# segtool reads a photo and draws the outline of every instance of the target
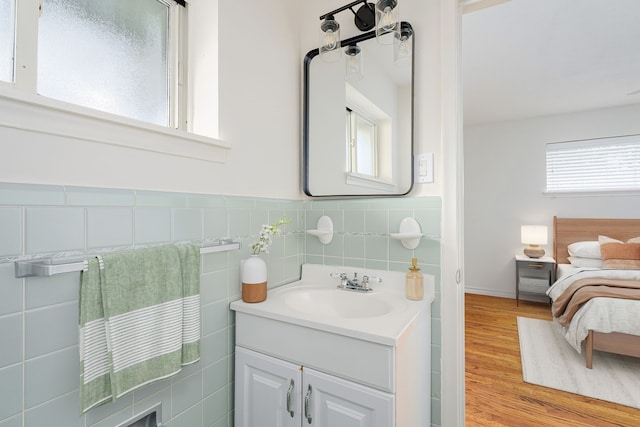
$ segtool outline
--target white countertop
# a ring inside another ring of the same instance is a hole
[[[230,308],[234,311],[267,318],[387,345],[395,345],[406,328],[421,314],[429,311],[435,293],[433,276],[424,275],[424,299],[420,301],[412,301],[405,298],[405,273],[357,268],[304,264],[301,280],[269,290],[265,301],[258,303],[246,303],[240,300],[231,303]],[[359,278],[364,275],[382,277],[382,284],[374,283],[369,285],[375,290],[370,293],[360,293],[336,289],[340,280],[331,278],[329,273],[347,273],[350,278],[356,271]],[[310,300],[315,295],[330,296],[338,299],[338,311]],[[385,306],[389,311],[379,315],[369,315],[359,316],[360,309],[367,310]],[[308,310],[292,305],[292,293],[297,293],[295,301],[301,301],[308,306]],[[298,293],[302,289],[310,292]],[[353,307],[353,316],[351,312],[349,307]],[[360,302],[365,305],[359,307]]]
[[[522,254],[516,254],[515,257],[517,261],[527,261],[534,262],[551,263],[555,263],[555,259],[554,258],[549,256],[545,256],[537,258],[532,258]]]

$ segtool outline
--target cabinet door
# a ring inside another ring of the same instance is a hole
[[[317,427],[393,427],[395,416],[395,400],[393,395],[322,373],[304,367],[302,396],[303,402],[303,426],[311,425]]]
[[[235,362],[235,427],[300,427],[302,422],[301,409],[301,367],[290,363],[236,346]]]

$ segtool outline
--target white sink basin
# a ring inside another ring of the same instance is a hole
[[[433,276],[425,275],[425,298],[421,301],[408,301],[405,295],[405,273],[346,267],[303,264],[302,278],[298,281],[269,290],[265,301],[258,303],[246,303],[240,300],[232,302],[230,308],[238,313],[269,319],[301,327],[311,328],[388,345],[393,345],[410,323],[419,316],[428,311],[434,296]],[[330,273],[345,272],[351,277],[357,272],[359,278],[365,275],[382,277],[382,283],[371,283],[374,292],[364,293],[336,289],[340,280],[330,278]]]
[[[306,314],[341,317],[346,319],[376,317],[388,314],[394,309],[394,305],[379,293],[361,293],[339,290],[332,283],[328,286],[312,285],[291,287],[282,291],[279,296],[285,305],[294,311]]]

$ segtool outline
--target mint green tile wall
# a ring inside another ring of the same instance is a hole
[[[284,227],[285,234],[276,238],[268,254],[269,286],[273,287],[297,279],[303,262],[406,271],[413,256],[419,258],[424,271],[436,277],[436,300],[433,305],[432,346],[433,350],[432,425],[439,425],[440,362],[440,338],[439,245],[441,204],[439,198],[402,198],[394,199],[297,201],[145,191],[0,183],[0,347],[0,396],[11,396],[0,401],[0,427],[54,425],[89,427],[113,426],[158,402],[163,401],[163,421],[167,427],[232,427],[234,318],[228,307],[229,302],[240,297],[239,262],[248,256],[262,224],[274,222],[284,213],[294,220]],[[14,277],[13,260],[24,257],[54,255],[82,255],[185,240],[209,242],[221,238],[232,238],[242,243],[242,250],[203,255],[201,259],[202,357],[199,363],[187,367],[177,376],[148,386],[117,401],[97,408],[82,417],[79,413],[77,327],[78,273],[20,279]],[[388,234],[397,231],[401,219],[410,215],[418,220],[425,235],[419,247],[410,252]],[[332,244],[324,246],[303,231],[313,228],[321,215],[330,215],[336,231]]]
[[[441,422],[441,372],[440,368],[441,352],[440,291],[440,253],[441,199],[437,196],[423,198],[405,198],[342,200],[328,200],[304,202],[307,229],[315,229],[319,217],[326,215],[330,217],[334,225],[334,235],[332,241],[326,245],[320,244],[318,239],[312,236],[307,236],[305,242],[305,262],[341,266],[349,266],[407,272],[413,257],[417,258],[424,273],[433,275],[435,279],[435,299],[432,305],[432,328],[431,332],[432,358],[431,408],[432,426],[439,426]],[[416,249],[408,250],[397,240],[390,238],[389,233],[398,233],[400,222],[406,217],[412,217],[418,221],[424,236]]]
[[[112,427],[160,401],[163,405],[163,421],[167,427],[232,427],[234,317],[228,308],[229,302],[240,297],[239,261],[249,256],[251,243],[256,239],[262,224],[274,222],[284,213],[295,221],[285,226],[285,235],[275,238],[268,257],[270,288],[299,278],[304,242],[303,202],[295,201],[144,191],[0,183],[0,342],[0,427],[50,425],[70,427]],[[77,319],[79,273],[67,273],[49,277],[15,278],[13,260],[32,256],[84,255],[156,244],[189,240],[207,243],[222,238],[231,238],[242,243],[241,250],[203,255],[201,259],[202,355],[200,362],[186,367],[175,377],[153,384],[126,396],[116,402],[101,406],[82,416],[79,409]]]

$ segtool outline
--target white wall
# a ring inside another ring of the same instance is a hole
[[[523,246],[520,242],[520,226],[524,224],[540,224],[549,226],[549,244],[543,247],[548,255],[552,255],[552,216],[573,217],[588,217],[637,218],[640,211],[640,195],[593,197],[551,197],[543,195],[545,187],[545,143],[640,133],[640,104],[631,106],[563,115],[466,127],[464,131],[465,215],[465,264],[467,292],[515,298],[515,267],[514,254],[522,253]]]
[[[247,0],[219,1],[219,111],[217,119],[211,111],[212,121],[219,120],[219,138],[233,146],[225,164],[203,161],[24,131],[18,132],[9,127],[0,127],[0,182],[38,183],[116,188],[128,188],[218,194],[257,195],[298,199],[301,195],[299,170],[300,134],[299,68],[300,64],[298,34],[298,2],[294,0],[277,0],[266,2]],[[212,0],[195,0],[194,5],[201,5]]]

